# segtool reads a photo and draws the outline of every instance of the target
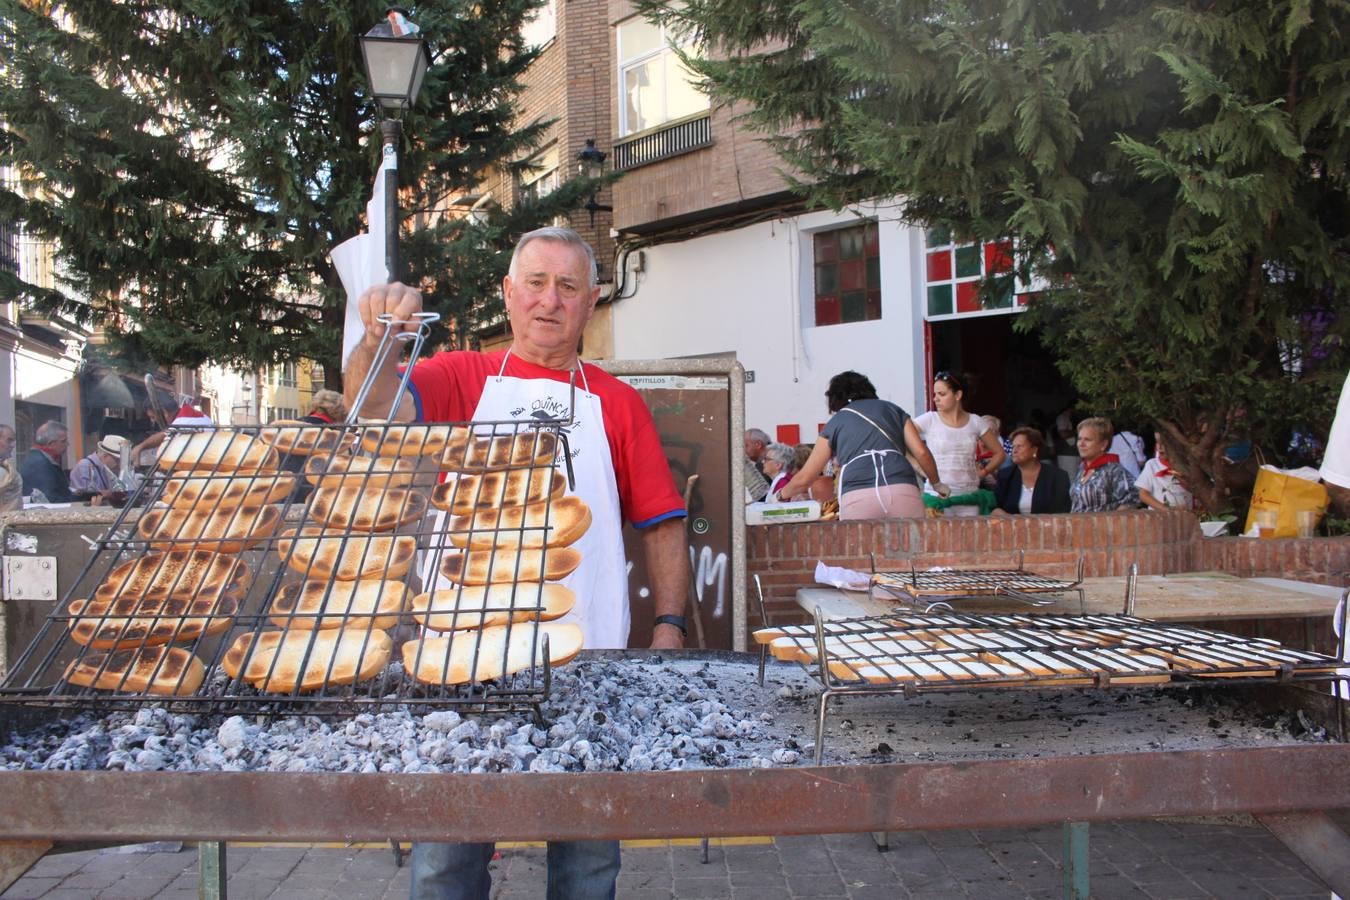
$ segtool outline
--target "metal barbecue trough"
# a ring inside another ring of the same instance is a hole
[[[349,421],[337,424],[172,430],[158,463],[95,547],[70,592],[62,597],[0,685],[0,703],[73,709],[130,709],[154,704],[189,712],[344,714],[377,707],[526,709],[538,716],[551,684],[542,583],[521,572],[531,543],[541,574],[565,551],[548,545],[555,526],[554,501],[572,481],[567,435],[571,412],[565,418],[403,425]],[[387,329],[371,370],[404,343],[411,355],[390,410],[397,408],[434,316],[426,314],[407,324],[383,318]],[[520,671],[480,660],[488,623],[530,642],[529,665]],[[479,554],[496,582],[471,604],[465,582],[441,574],[468,571],[470,554]],[[521,485],[537,516],[508,524],[500,503],[511,483]],[[421,666],[433,638],[445,649],[440,680],[415,681],[403,665]],[[434,591],[416,616],[410,607],[420,585],[423,598]],[[449,677],[452,658],[469,670],[466,678]],[[352,409],[359,410],[373,383],[368,379]]]

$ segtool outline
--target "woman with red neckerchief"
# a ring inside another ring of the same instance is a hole
[[[1116,455],[1107,452],[1114,432],[1110,421],[1102,417],[1091,417],[1080,422],[1077,429],[1077,447],[1080,458],[1080,465],[1070,487],[1071,512],[1075,513],[1107,511],[1137,507],[1139,501],[1128,473],[1120,463]]]
[[[1155,431],[1155,456],[1146,462],[1134,485],[1138,491],[1140,501],[1147,507],[1160,510],[1171,509],[1191,510],[1195,507],[1192,495],[1176,476],[1167,460],[1162,434]]]

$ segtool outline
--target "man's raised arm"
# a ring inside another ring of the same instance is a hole
[[[365,332],[361,341],[353,350],[343,373],[345,401],[349,409],[355,409],[354,403],[362,383],[370,370],[386,327],[377,317],[389,313],[397,321],[406,321],[422,310],[422,297],[417,290],[397,282],[391,284],[374,286],[363,293],[358,300],[358,309]],[[388,351],[361,410],[356,411],[361,417],[383,419],[388,412],[398,386],[398,365],[402,352],[401,341]],[[411,397],[405,394],[393,419],[410,422],[415,416],[415,408]],[[394,326],[397,331],[415,331],[416,324]]]

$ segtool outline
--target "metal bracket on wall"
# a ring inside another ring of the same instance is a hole
[[[22,556],[8,555],[3,557],[3,599],[7,601],[24,600],[47,600],[54,601],[58,598],[57,575],[57,561],[55,556]]]

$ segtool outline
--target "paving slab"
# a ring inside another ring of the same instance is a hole
[[[697,841],[639,842],[624,846],[619,894],[625,898],[675,900],[702,898],[823,900],[827,898],[921,900],[926,897],[1001,898],[1058,897],[1062,892],[1061,831],[1053,828],[907,832],[888,835],[889,851],[879,853],[868,834],[712,840],[706,865]],[[1171,898],[1202,897],[1326,897],[1323,883],[1265,829],[1248,824],[1170,821],[1093,825],[1091,870],[1093,897]],[[227,852],[228,891],[232,900],[310,900],[402,900],[408,893],[409,866],[397,867],[388,845],[229,845]],[[2,895],[0,900],[58,900],[71,899],[175,900],[196,895],[197,855],[191,844],[180,851],[120,853],[110,849],[48,855]],[[542,844],[504,845],[492,866],[494,898],[540,898],[546,881],[546,847]],[[1337,814],[1344,828],[1350,816]]]

